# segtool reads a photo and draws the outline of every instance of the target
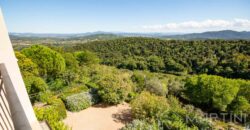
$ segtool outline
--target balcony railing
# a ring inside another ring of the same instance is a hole
[[[41,130],[41,128],[38,121],[37,120],[34,112],[24,83],[23,80],[15,55],[11,42],[9,38],[8,32],[4,22],[4,20],[1,9],[0,10],[0,65],[0,70],[1,74],[0,85],[0,130],[13,130],[11,129],[20,130]]]
[[[14,127],[9,106],[7,99],[7,94],[5,90],[5,87],[3,83],[3,79],[1,73],[1,69],[0,71],[0,129],[3,130],[14,130]]]

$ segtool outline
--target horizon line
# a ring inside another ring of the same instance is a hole
[[[119,31],[95,31],[79,32],[71,32],[67,33],[61,32],[9,32],[9,34],[15,34],[13,33],[22,34],[61,34],[65,35],[70,34],[79,34],[94,33],[101,33],[99,34],[108,33],[110,34],[115,33],[113,34],[118,33],[127,33],[134,34],[132,33],[139,34],[185,34],[198,33],[213,32],[227,31],[242,32],[250,32],[250,30],[243,30],[241,31],[229,29],[226,29],[222,30],[210,30],[206,31],[194,32],[196,31],[192,32],[135,32]]]

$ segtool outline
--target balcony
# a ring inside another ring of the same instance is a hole
[[[32,106],[23,81],[11,43],[8,34],[4,21],[3,16],[0,9],[0,66],[0,130],[41,130],[41,127],[35,116]]]

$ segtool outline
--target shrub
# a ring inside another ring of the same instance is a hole
[[[146,80],[146,84],[145,86],[147,91],[148,91],[159,96],[166,96],[167,92],[167,88],[166,85],[163,84],[159,79],[155,78],[151,79],[147,81]]]
[[[170,111],[168,112],[167,112],[163,119],[161,119],[163,123],[165,129],[170,130],[188,130],[186,129],[190,130],[188,129],[194,130],[192,129],[198,130],[198,128],[191,128],[186,125],[188,124],[185,124],[185,120],[183,120],[183,117],[177,113],[173,112],[174,111]]]
[[[137,119],[150,119],[148,120],[159,117],[160,115],[161,114],[169,109],[169,106],[167,102],[166,98],[153,95],[147,92],[142,92],[139,96],[134,99],[131,104],[131,108],[132,116]]]
[[[133,70],[137,68],[137,66],[136,62],[132,59],[129,58],[129,59],[124,60],[116,67],[121,68]]]
[[[41,108],[35,107],[34,107],[34,109],[36,116],[39,121],[44,121],[44,120],[48,122],[49,126],[53,129],[51,130],[69,130],[69,127],[64,124],[60,121],[56,119],[58,119],[58,113],[54,111],[55,110],[50,107]]]
[[[48,83],[49,85],[50,90],[57,91],[55,90],[60,90],[65,87],[64,81],[61,79],[56,79],[54,80],[53,80]]]
[[[242,96],[237,96],[239,97],[236,97],[234,101],[229,105],[228,110],[228,111],[232,112],[231,111],[235,114],[240,114],[238,115],[242,114],[246,114],[250,115],[250,104],[246,98]]]
[[[250,82],[246,80],[237,80],[240,86],[240,88],[236,98],[234,99],[227,109],[230,112],[232,112],[237,115],[238,113],[241,117],[241,114],[246,114],[249,121],[250,121]]]
[[[242,96],[246,98],[246,101],[247,99],[250,103],[250,81],[248,80],[238,80],[239,86],[240,84],[240,89],[238,93],[238,96]]]
[[[80,76],[79,76],[78,72],[70,70],[71,69],[69,69],[65,70],[60,76],[61,81],[62,80],[64,85],[70,85],[78,80],[79,80]]]
[[[75,54],[76,58],[78,61],[80,65],[84,65],[97,64],[101,61],[100,60],[95,54],[96,53],[91,52],[86,50],[87,51],[76,52]]]
[[[190,105],[187,105],[183,108],[177,98],[170,96],[169,99],[169,105],[167,109],[167,111],[160,111],[157,117],[150,120],[147,119],[149,118],[145,118],[146,116],[140,117],[145,119],[147,120],[135,120],[131,123],[126,125],[123,129],[124,130],[129,130],[142,129],[148,130],[146,129],[155,130],[163,129],[166,130],[183,130],[188,129],[192,130],[205,129],[212,129],[214,125],[214,123],[213,125],[209,119],[203,118],[203,113],[198,109]],[[147,108],[148,104],[150,104],[155,106],[159,106],[156,108],[158,109],[163,105],[155,105],[153,103],[146,103],[141,98],[141,100],[136,99],[134,100],[138,100],[138,105],[140,100],[141,104],[141,107],[137,107],[137,111],[141,110],[142,111],[139,115],[147,113],[147,112],[152,113],[157,113],[153,110]],[[133,113],[133,109],[135,109],[132,104],[132,115]],[[145,95],[145,98],[150,97],[149,95]],[[160,100],[155,100],[161,102],[163,102]]]
[[[71,53],[65,53],[61,56],[63,56],[65,60],[66,68],[70,70],[76,71],[76,69],[79,69],[79,64],[75,56]]]
[[[177,97],[170,95],[168,97],[168,102],[170,106],[171,110],[172,108],[176,109],[180,109],[182,104],[180,102]]]
[[[132,81],[136,83],[136,90],[134,91],[139,92],[140,92],[144,90],[145,87],[146,75],[141,72],[137,71],[134,71],[132,77],[131,76]]]
[[[39,72],[38,74],[38,70],[37,63],[36,65],[33,61],[32,63],[32,60],[28,58],[24,55],[19,52],[15,52],[16,57],[18,60],[18,64],[22,74],[24,77],[33,76],[38,76]]]
[[[54,111],[58,112],[58,120],[64,119],[67,115],[65,106],[62,100],[54,97],[51,97],[50,100],[48,100],[47,104],[52,106],[54,110]]]
[[[154,72],[158,72],[164,68],[164,66],[165,66],[162,58],[157,56],[150,56],[150,58],[149,56],[147,61],[148,63],[148,67],[150,71]]]
[[[62,56],[64,57],[66,66],[66,70],[60,75],[60,77],[63,81],[65,85],[70,85],[75,82],[78,81],[79,81],[80,77],[84,77],[79,75],[81,71],[79,65],[79,63],[76,58],[73,54],[74,53],[63,53]],[[84,69],[86,69],[85,67]]]
[[[59,122],[53,121],[49,121],[49,124],[52,129],[53,130],[71,130],[71,128],[63,123],[62,121],[57,121]]]
[[[140,61],[137,61],[136,65],[138,70],[147,70],[147,64],[145,60],[144,59]]]
[[[127,102],[131,102],[134,98],[135,100],[135,98],[137,95],[138,94],[134,92],[130,92],[129,94],[128,92],[127,98],[124,100]]]
[[[85,84],[87,85],[85,86],[88,86],[88,88],[97,90],[99,87],[96,83],[90,82],[89,82]]]
[[[44,80],[42,78],[33,76],[29,76],[29,77],[24,78],[24,82],[25,82],[26,89],[28,93],[31,97],[29,98],[31,98],[31,102],[34,103],[36,101],[40,101],[40,95],[43,91],[44,93],[48,87]]]
[[[181,79],[177,78],[173,79],[170,79],[168,82],[168,87],[167,85],[168,90],[168,94],[178,96],[180,96],[184,89],[184,83]]]
[[[54,78],[64,71],[65,69],[65,61],[61,54],[45,46],[41,45],[34,45],[30,47],[23,49],[21,52],[29,58],[40,67],[38,67],[39,73],[40,75],[47,78],[48,76]]]
[[[194,130],[203,129],[211,129],[213,128],[213,124],[207,119],[205,117],[204,119],[201,111],[194,108],[194,107],[190,105],[186,105],[183,109],[175,98],[171,97],[171,108],[169,111],[165,112],[161,115],[160,119],[163,124],[165,129],[173,130],[188,129]]]
[[[49,101],[47,105],[43,107],[36,107],[35,105],[34,109],[36,116],[39,121],[47,121],[49,125],[52,129],[53,130],[67,130],[71,129],[62,122],[60,120],[64,119],[66,116],[66,111],[65,107],[63,103],[60,99],[52,98],[51,101]]]
[[[222,111],[226,110],[227,106],[231,103],[236,96],[238,92],[239,88],[239,84],[235,81],[237,80],[223,78],[219,76],[205,75],[198,75],[187,79],[185,86],[185,94],[188,96],[189,100],[195,103],[202,105],[207,105],[207,106],[211,105],[213,109],[216,109]]]
[[[151,123],[146,122],[148,121],[140,120],[133,120],[131,123],[127,124],[125,124],[127,125],[120,130],[160,130],[160,126],[156,123],[155,122]]]
[[[184,72],[185,71],[185,67],[181,64],[172,59],[166,59],[165,63],[165,67],[166,71],[171,71],[180,72]]]
[[[108,81],[102,81],[102,83],[100,83],[102,86],[98,92],[98,94],[99,94],[101,98],[104,103],[113,104],[118,104],[122,102],[126,98],[126,94],[125,89],[117,87],[118,86],[114,86],[114,82],[113,84],[112,81],[106,80]],[[108,86],[109,85],[111,86]]]
[[[213,126],[212,122],[208,119],[203,117],[204,116],[203,112],[199,109],[198,109],[191,105],[185,105],[183,109],[185,110],[179,113],[182,115],[183,119],[188,126],[194,125],[195,126],[199,128],[200,129],[209,129],[213,128]]]
[[[48,99],[49,101],[52,96],[53,98],[53,93],[51,91],[47,90],[48,91],[42,92],[38,95],[40,96],[39,102],[40,101],[44,103],[48,101]]]
[[[67,87],[63,89],[59,96],[65,103],[66,97],[76,94],[78,94],[83,92],[87,92],[88,90],[88,88],[84,85],[80,85],[82,86]]]
[[[133,85],[132,81],[131,80],[131,74],[125,71],[121,71],[114,67],[110,67],[101,65],[93,65],[85,67],[89,70],[88,71],[87,74],[83,74],[87,77],[90,77],[86,83],[85,81],[86,84],[90,89],[92,93],[97,93],[100,97],[101,101],[108,104],[117,104],[125,100],[130,92],[132,91]]]
[[[36,109],[38,114],[37,117],[40,120],[53,120],[51,119],[58,121],[65,118],[67,115],[65,106],[63,102],[61,102],[63,101],[54,97],[51,97],[48,101],[46,105],[46,106],[40,108],[38,107],[34,107],[35,111]]]
[[[126,73],[121,74],[121,73],[119,74],[105,74],[97,83],[97,84],[99,87],[98,94],[99,94],[101,99],[104,103],[113,104],[118,104],[125,100],[128,94],[131,90],[132,85],[131,85],[132,83],[128,74]]]
[[[45,91],[48,87],[44,80],[42,78],[33,76],[31,76],[24,79],[24,80],[26,87],[27,91],[29,94],[41,92],[39,91]]]
[[[79,111],[85,109],[89,107],[93,104],[95,103],[93,99],[93,97],[90,93],[86,92],[81,93],[77,94],[76,94],[66,97],[66,100],[65,101],[67,109],[71,111]]]

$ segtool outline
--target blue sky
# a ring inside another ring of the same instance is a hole
[[[214,30],[218,30],[231,29],[240,31],[245,30],[250,30],[250,0],[0,0],[0,5],[4,14],[6,23],[9,31],[12,32],[22,32],[45,33],[77,33],[99,31],[132,32],[198,32]]]

